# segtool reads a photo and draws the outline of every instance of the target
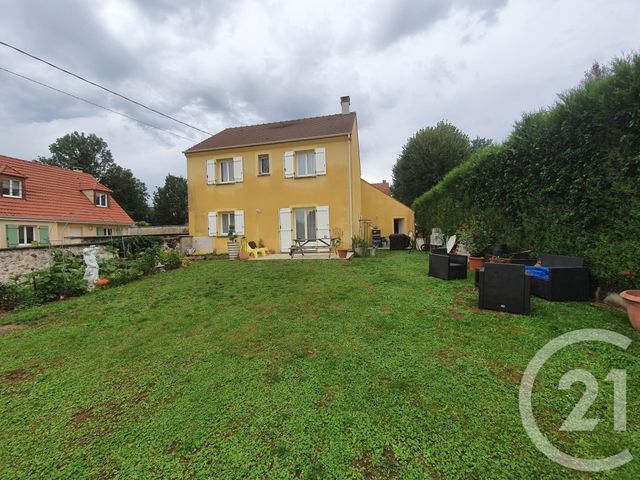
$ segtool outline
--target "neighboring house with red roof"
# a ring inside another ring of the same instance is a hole
[[[396,233],[407,233],[414,230],[414,214],[411,209],[362,180],[356,112],[350,112],[350,97],[342,97],[341,113],[337,114],[225,129],[200,143],[186,150],[189,204],[189,227],[195,248],[204,252],[227,252],[227,236],[232,226],[237,234],[279,252],[289,252],[293,244],[324,248],[331,238],[340,237],[344,248],[350,247],[354,236],[369,238],[371,227],[377,227],[383,237]]]
[[[10,248],[37,245],[56,245],[80,242],[76,237],[106,236],[120,234],[127,234],[134,222],[112,197],[110,189],[99,183],[92,175],[81,172],[0,155],[0,180],[2,187],[0,203],[0,248]]]
[[[383,193],[387,195],[391,196],[391,191],[390,184],[385,180],[384,180],[380,183],[371,183],[371,185]]]

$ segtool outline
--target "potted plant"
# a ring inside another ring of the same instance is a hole
[[[629,318],[630,323],[635,330],[640,330],[640,290],[625,290],[620,295],[626,302],[627,313]]]
[[[229,259],[234,260],[239,257],[240,245],[237,241],[237,236],[235,232],[235,226],[230,224],[228,234],[228,243],[227,241]]]
[[[348,250],[344,248],[339,248],[342,244],[342,231],[338,229],[334,229],[331,241],[331,247],[337,254],[341,259],[345,259],[347,256]]]
[[[360,257],[364,257],[367,252],[367,245],[365,240],[356,235],[352,237],[352,248],[355,254]]]
[[[469,254],[469,269],[473,271],[479,268],[483,268],[485,262],[484,255],[492,242],[491,235],[485,223],[481,220],[479,216],[474,216],[463,226],[458,237],[459,243],[464,244]]]

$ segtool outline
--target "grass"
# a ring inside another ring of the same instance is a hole
[[[477,310],[472,280],[448,282],[426,277],[426,256],[402,252],[349,262],[197,262],[193,266],[79,298],[7,315],[0,322],[11,326],[0,337],[0,478],[164,478],[509,478],[575,478],[588,476],[560,467],[538,452],[524,433],[518,412],[518,390],[521,374],[536,351],[559,334],[581,328],[606,328],[636,339],[623,313],[592,304],[551,303],[534,298],[532,315],[527,317]],[[534,406],[542,430],[565,452],[592,458],[612,454],[639,441],[638,412],[639,349],[635,341],[626,353],[603,344],[582,344],[561,352],[548,363],[535,385]],[[559,391],[556,384],[564,372],[579,367],[589,368],[600,381],[600,395],[587,415],[602,418],[595,432],[567,433],[557,429],[580,397],[583,387],[577,384],[569,391]],[[612,387],[602,380],[613,367],[628,369],[628,432],[612,433]],[[599,476],[630,479],[640,477],[637,459],[619,469]]]

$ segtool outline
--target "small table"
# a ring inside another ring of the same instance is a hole
[[[318,242],[325,246],[329,248],[329,257],[330,259],[332,245],[335,239],[323,238],[316,239],[305,239],[307,240],[294,239],[294,244],[290,248],[290,257],[293,258],[295,252],[299,252],[304,258],[304,248],[310,243],[314,242]],[[318,244],[316,243],[313,247],[317,252]]]

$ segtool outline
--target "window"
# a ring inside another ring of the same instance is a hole
[[[5,197],[22,198],[22,181],[15,179],[3,179],[2,184],[2,195]]]
[[[101,207],[107,207],[108,205],[107,194],[102,192],[96,192],[95,195],[95,205]]]
[[[35,227],[31,226],[18,226],[18,235],[19,239],[18,244],[21,246],[30,246],[35,240]]]
[[[226,160],[221,160],[220,163],[221,183],[231,183],[235,181],[234,172],[234,163],[232,159],[228,159]]]
[[[222,235],[228,235],[230,226],[235,226],[235,217],[234,212],[225,212],[220,214],[220,222],[221,228],[220,230]]]
[[[270,173],[269,159],[269,155],[267,154],[263,154],[258,156],[258,169],[259,175],[269,175]]]
[[[304,151],[302,152],[296,152],[297,176],[312,176],[316,174],[315,151]]]
[[[97,230],[97,235],[100,236],[112,236],[113,234],[113,228],[109,227],[98,227]]]
[[[296,239],[303,241],[316,239],[316,213],[315,209],[294,209],[295,231]]]

